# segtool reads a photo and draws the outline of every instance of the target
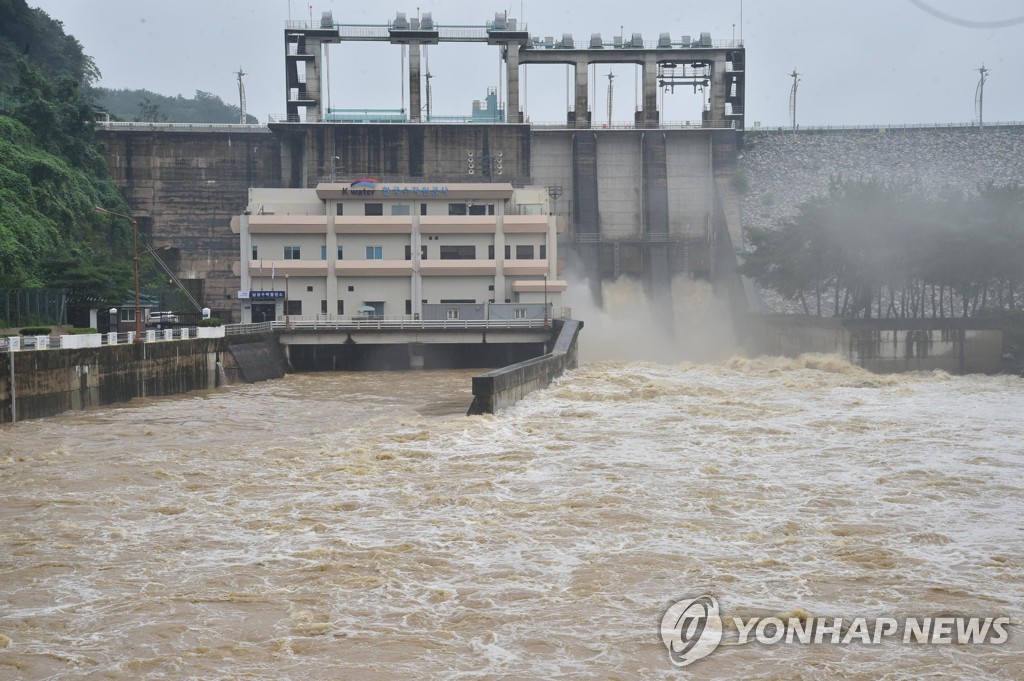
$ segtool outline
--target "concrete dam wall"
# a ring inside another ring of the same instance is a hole
[[[791,131],[749,131],[745,133],[745,146],[738,159],[742,184],[747,186],[741,200],[743,227],[766,227],[794,213],[801,202],[826,192],[831,176],[860,180],[877,179],[915,184],[928,193],[936,193],[946,188],[972,190],[987,182],[1002,184],[1015,182],[1024,183],[1024,126],[986,127],[982,129],[967,127],[944,127],[805,130]]]
[[[742,248],[742,227],[764,226],[792,213],[800,202],[825,191],[831,176],[912,181],[933,192],[948,186],[971,189],[984,182],[1024,182],[1024,126],[973,128],[914,128],[843,130],[746,131],[741,149],[739,137],[732,130],[535,130],[526,125],[455,125],[287,124],[271,126],[201,126],[126,124],[101,127],[97,134],[112,173],[139,219],[139,228],[196,297],[227,322],[238,321],[238,239],[230,230],[230,217],[244,211],[249,187],[304,187],[332,176],[374,175],[386,180],[424,177],[441,181],[496,180],[544,185],[552,189],[554,207],[570,224],[561,245],[567,262],[595,282],[624,275],[642,278],[650,289],[660,289],[675,272],[722,282],[731,276],[732,249]]]

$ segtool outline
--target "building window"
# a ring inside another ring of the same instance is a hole
[[[511,246],[509,245],[505,245],[504,248],[504,259],[506,260],[510,260],[511,258]]]
[[[382,260],[382,246],[367,246],[365,250],[367,260]]]
[[[487,215],[487,206],[484,204],[473,204],[468,206],[468,215]]]
[[[327,249],[326,245],[321,245],[320,249],[321,255],[321,260],[326,260],[327,258]]]
[[[425,203],[421,203],[420,206],[420,215],[423,216],[427,215],[427,204]]]
[[[459,308],[453,308],[455,307],[446,309],[446,318],[450,320],[455,320],[459,319]]]
[[[539,259],[545,260],[547,256],[546,251],[546,245],[543,244],[539,246]]]
[[[121,308],[120,313],[120,322],[134,322],[136,318],[135,315],[135,311],[134,306],[130,308]]]
[[[343,204],[339,202],[339,203],[336,204],[336,215],[341,216],[344,214],[343,208]]]
[[[302,300],[290,300],[286,302],[285,308],[285,314],[290,315],[302,315]]]
[[[253,261],[258,260],[258,249],[257,245],[253,245],[252,248],[252,258],[251,258]]]
[[[405,314],[407,315],[411,315],[412,313],[412,301],[408,299],[405,302]]]
[[[322,301],[321,299],[321,313],[323,314],[327,314],[327,300],[323,299]]]
[[[488,257],[489,261],[494,259],[495,251],[495,246],[492,244],[488,246]]]
[[[534,257],[534,245],[516,245],[516,260],[532,260]]]
[[[300,246],[284,246],[284,260],[298,260],[301,258],[300,253]]]
[[[364,215],[369,216],[383,216],[383,203],[365,203],[364,206]]]
[[[344,300],[338,300],[337,303],[337,313],[340,317],[340,315],[344,315]]]
[[[393,204],[391,207],[391,216],[410,216],[410,204]]]
[[[405,260],[411,260],[411,245],[405,245]],[[421,245],[421,259],[427,259],[427,245]]]
[[[307,292],[311,292],[313,291],[313,287],[312,285],[308,285],[307,288]]]
[[[527,316],[526,312],[526,308],[522,308],[516,307],[518,308],[514,308],[514,319],[525,319]]]
[[[349,285],[348,287],[348,291],[350,292],[354,292],[354,285]]]
[[[488,286],[488,290],[491,291],[495,290],[494,285],[495,284],[491,284]]]
[[[337,248],[337,259],[339,260],[343,260],[343,246],[339,245]]]
[[[440,245],[440,260],[472,260],[476,258],[475,251],[475,246],[469,245]]]
[[[448,203],[448,215],[450,216],[467,215],[467,207],[466,203]]]

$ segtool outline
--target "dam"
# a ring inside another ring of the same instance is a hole
[[[324,182],[371,177],[385,183],[502,183],[543,189],[566,228],[558,235],[561,257],[553,277],[568,271],[588,280],[598,300],[602,281],[625,275],[640,278],[649,294],[667,293],[676,274],[727,285],[734,280],[734,245],[740,243],[739,198],[732,180],[743,135],[745,53],[741,41],[712,39],[711,35],[662,34],[652,41],[639,34],[582,40],[535,36],[504,14],[477,26],[447,26],[434,22],[429,13],[368,27],[338,23],[328,11],[319,22],[289,21],[284,30],[286,113],[262,125],[100,124],[98,131],[112,173],[135,211],[141,231],[160,249],[185,286],[224,321],[243,321],[237,293],[244,289],[238,265],[239,237],[231,231],[231,219],[246,209],[249,188],[308,189]],[[323,98],[323,55],[330,43],[384,41],[408,51],[407,82],[410,109],[400,114],[328,107]],[[448,42],[479,42],[499,50],[504,66],[503,90],[494,94],[499,106],[467,120],[433,115],[429,108],[429,80],[419,65],[420,50],[443,48]],[[520,105],[520,72],[529,65],[562,64],[573,74],[564,122],[532,125]],[[588,72],[597,64],[632,64],[640,75],[643,99],[632,121],[612,126],[599,122]],[[698,121],[666,122],[658,108],[658,90],[677,86],[701,89],[703,111]]]

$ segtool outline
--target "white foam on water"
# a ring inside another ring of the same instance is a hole
[[[276,382],[6,426],[0,446],[0,633],[12,641],[0,654],[22,678],[264,676],[268,677],[677,678],[656,630],[664,609],[675,599],[715,593],[727,614],[769,614],[800,609],[814,616],[1008,615],[1021,622],[1024,572],[1024,448],[1017,433],[1024,397],[1020,379],[936,374],[874,376],[834,358],[811,356],[794,360],[734,358],[707,365],[614,361],[586,364],[496,417],[419,416],[418,408],[467,387],[469,372],[298,375]],[[1005,646],[749,646],[720,650],[693,668],[696,676],[914,678],[930,674],[1017,679],[1024,675],[1021,642],[1013,635]]]

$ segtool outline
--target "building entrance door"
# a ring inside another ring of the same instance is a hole
[[[276,305],[273,303],[264,303],[262,304],[252,304],[251,314],[252,322],[254,323],[258,323],[276,320]]]

